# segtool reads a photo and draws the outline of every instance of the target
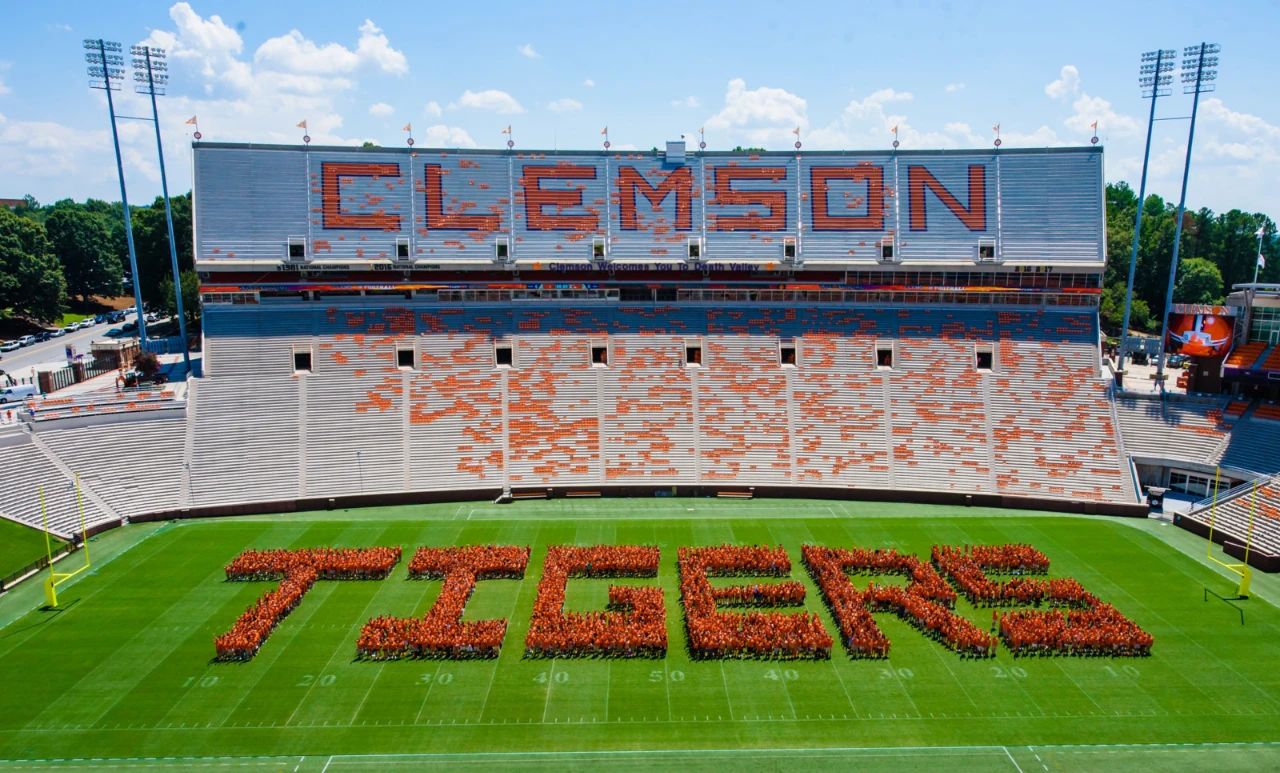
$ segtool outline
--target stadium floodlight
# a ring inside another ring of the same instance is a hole
[[[161,48],[144,45],[130,47],[137,93],[149,96],[153,113],[152,121],[155,133],[167,227],[175,298],[175,306],[182,346],[183,359],[185,371],[189,374],[191,369],[184,314],[181,279],[176,250],[176,243],[158,115],[156,96],[163,95],[169,78],[166,52]]]
[[[120,43],[101,39],[85,39],[83,43],[90,87],[103,90],[106,95],[120,188],[124,227],[136,309],[140,345],[145,348],[147,341],[145,318],[141,295],[137,259],[117,128],[112,91],[120,90],[124,72],[123,48]]]
[[[1147,133],[1135,221],[1133,242],[1129,267],[1117,370],[1123,375],[1128,347],[1130,321],[1137,259],[1145,199],[1145,192],[1152,135],[1154,125],[1156,104],[1159,97],[1170,95],[1173,77],[1171,73],[1175,65],[1176,53],[1173,49],[1160,49],[1142,53],[1139,71],[1139,83],[1143,97],[1151,100]]]
[[[1193,105],[1190,120],[1179,203],[1176,216],[1173,249],[1170,265],[1160,334],[1156,381],[1162,393],[1164,392],[1164,372],[1169,313],[1171,309],[1178,267],[1187,188],[1199,99],[1201,94],[1214,89],[1213,81],[1217,78],[1217,70],[1212,68],[1217,66],[1220,46],[1203,42],[1198,45],[1185,48],[1183,52],[1182,69],[1182,79],[1185,93],[1193,94]]]

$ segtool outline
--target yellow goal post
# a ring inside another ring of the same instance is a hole
[[[52,609],[58,609],[57,587],[65,583],[74,577],[89,569],[91,565],[83,498],[78,474],[74,482],[78,512],[80,520],[84,560],[83,565],[71,572],[58,572],[54,565],[44,485],[38,486],[41,512],[45,535],[48,564],[50,572],[44,583],[44,588],[47,606]]]
[[[1238,598],[1248,598],[1252,573],[1248,561],[1251,548],[1257,502],[1258,481],[1253,481],[1251,489],[1248,526],[1245,540],[1243,561],[1238,563],[1229,563],[1215,556],[1213,550],[1213,534],[1215,526],[1216,512],[1220,486],[1221,468],[1217,467],[1215,471],[1213,494],[1210,510],[1209,531],[1206,554],[1208,559],[1239,577]]]

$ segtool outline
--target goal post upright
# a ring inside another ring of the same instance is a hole
[[[78,474],[75,478],[76,501],[81,525],[81,536],[85,557],[84,565],[71,572],[60,573],[55,570],[51,547],[51,542],[45,493],[43,485],[38,486],[43,526],[45,533],[49,572],[44,584],[47,606],[52,609],[58,609],[57,585],[62,584],[91,567],[87,533],[87,523],[84,512],[83,497]]]

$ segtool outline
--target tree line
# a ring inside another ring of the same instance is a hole
[[[1276,225],[1267,215],[1233,209],[1221,214],[1206,208],[1195,210],[1188,208],[1184,213],[1178,271],[1174,294],[1174,303],[1221,304],[1233,285],[1253,281],[1258,252],[1257,230],[1264,229],[1262,249],[1266,265],[1258,274],[1258,282],[1280,283],[1280,245],[1276,238]],[[1176,226],[1176,204],[1150,194],[1144,203],[1142,229],[1136,265],[1131,330],[1158,333],[1163,313]],[[1138,199],[1137,193],[1125,182],[1106,185],[1107,221],[1107,259],[1100,313],[1104,328],[1115,334],[1121,329]]]
[[[65,199],[45,206],[28,196],[15,210],[0,209],[0,309],[46,323],[60,318],[71,299],[128,294],[128,286],[121,283],[128,265],[123,213],[120,203],[91,199],[81,202]],[[1185,211],[1175,302],[1220,304],[1232,285],[1252,281],[1257,255],[1257,229],[1264,228],[1263,252],[1267,260],[1258,281],[1280,283],[1280,242],[1276,238],[1276,224],[1266,215],[1233,209],[1223,214],[1205,208]],[[1159,330],[1175,231],[1176,205],[1152,194],[1144,202],[1144,219],[1137,261],[1131,328],[1140,331]],[[1107,219],[1107,256],[1101,312],[1104,328],[1115,334],[1121,326],[1137,202],[1137,193],[1125,182],[1106,185]],[[151,205],[130,207],[143,299],[150,306],[172,312],[175,306],[163,202],[159,197]],[[185,310],[190,324],[198,323],[197,281],[193,268],[191,197],[189,193],[171,198]]]
[[[28,195],[23,204],[12,209],[0,208],[0,314],[19,315],[43,324],[57,321],[75,300],[86,304],[92,296],[114,297],[131,293],[123,209],[120,203],[89,199],[81,203],[67,198],[45,206]],[[163,199],[158,197],[150,205],[130,207],[142,298],[148,306],[172,314],[175,308],[167,226]],[[184,310],[190,323],[198,323],[197,281],[193,261],[191,197],[189,193],[170,198],[183,292]]]

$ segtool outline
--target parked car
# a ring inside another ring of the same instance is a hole
[[[50,336],[54,338],[59,337],[66,335],[67,331],[65,328],[60,328],[54,330],[50,332]]]
[[[159,317],[158,313],[152,312],[148,312],[145,316],[146,322],[154,322],[158,321]]]
[[[114,327],[105,332],[105,336],[112,338],[116,338],[125,335],[125,331],[118,327]]]
[[[96,324],[95,320],[91,317],[81,320],[77,325],[77,329],[86,329],[91,327]]]
[[[33,335],[37,342],[42,342],[50,340],[53,334],[49,331],[41,331]]]
[[[124,311],[117,310],[106,315],[106,321],[113,324],[122,322],[126,319],[127,315]]]
[[[78,323],[74,323],[68,325],[61,328],[62,333],[64,334],[77,331],[80,327]]]
[[[36,343],[36,338],[32,335],[27,335],[18,339],[19,345],[24,347]]]
[[[108,321],[108,315],[104,313],[95,315],[94,320],[94,324],[100,324]]]
[[[136,330],[138,326],[136,322],[131,321],[124,324],[121,328],[122,332],[126,333],[130,333]]]
[[[38,390],[36,386],[29,384],[16,384],[9,386],[0,388],[0,403],[7,402],[16,402],[38,394]]]
[[[20,348],[21,344],[16,340],[7,340],[0,344],[0,352],[7,352],[14,351]]]

